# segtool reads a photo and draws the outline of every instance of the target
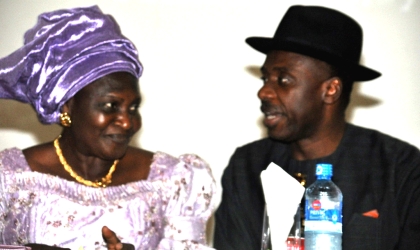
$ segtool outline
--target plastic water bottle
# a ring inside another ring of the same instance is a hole
[[[341,250],[342,232],[342,200],[343,198],[341,190],[331,181],[332,173],[332,164],[316,164],[316,172],[317,180],[306,189],[305,196],[305,250]]]

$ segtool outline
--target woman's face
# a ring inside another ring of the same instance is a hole
[[[119,72],[108,75],[97,80],[85,87],[66,103],[63,110],[68,112],[72,121],[71,127],[69,127],[72,139],[71,140],[78,151],[84,155],[98,157],[107,160],[113,160],[122,157],[125,153],[132,136],[141,128],[141,118],[138,109],[141,99],[137,79],[129,73]]]

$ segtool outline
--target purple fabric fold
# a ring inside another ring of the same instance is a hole
[[[122,71],[130,73],[136,77],[140,77],[143,69],[138,57],[137,51],[133,43],[121,34],[120,28],[112,16],[103,14],[97,6],[53,11],[39,15],[37,24],[25,33],[24,40],[24,46],[6,57],[0,59],[0,98],[7,99],[12,99],[22,102],[31,104],[37,112],[39,120],[45,124],[58,123],[61,106],[85,86],[101,77],[111,73]]]

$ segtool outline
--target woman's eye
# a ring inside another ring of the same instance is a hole
[[[132,114],[133,113],[137,112],[137,111],[139,107],[140,106],[136,104],[136,105],[131,106],[129,110]]]
[[[115,109],[116,107],[115,103],[109,102],[108,103],[104,103],[104,104],[103,106],[106,111],[111,111]]]

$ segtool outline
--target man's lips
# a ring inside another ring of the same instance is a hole
[[[261,107],[261,111],[262,111],[265,117],[263,123],[264,121],[264,125],[268,127],[272,127],[276,125],[280,120],[283,116],[285,116],[283,112],[282,112],[277,108],[270,105],[264,104]]]
[[[263,112],[263,113],[265,117],[265,118],[269,119],[273,119],[277,117],[282,115],[282,113],[275,111],[265,111],[267,112]]]
[[[267,127],[272,127],[276,126],[281,119],[283,115],[279,113],[273,113],[267,112],[269,113],[264,113],[265,117],[263,121],[264,125]]]

